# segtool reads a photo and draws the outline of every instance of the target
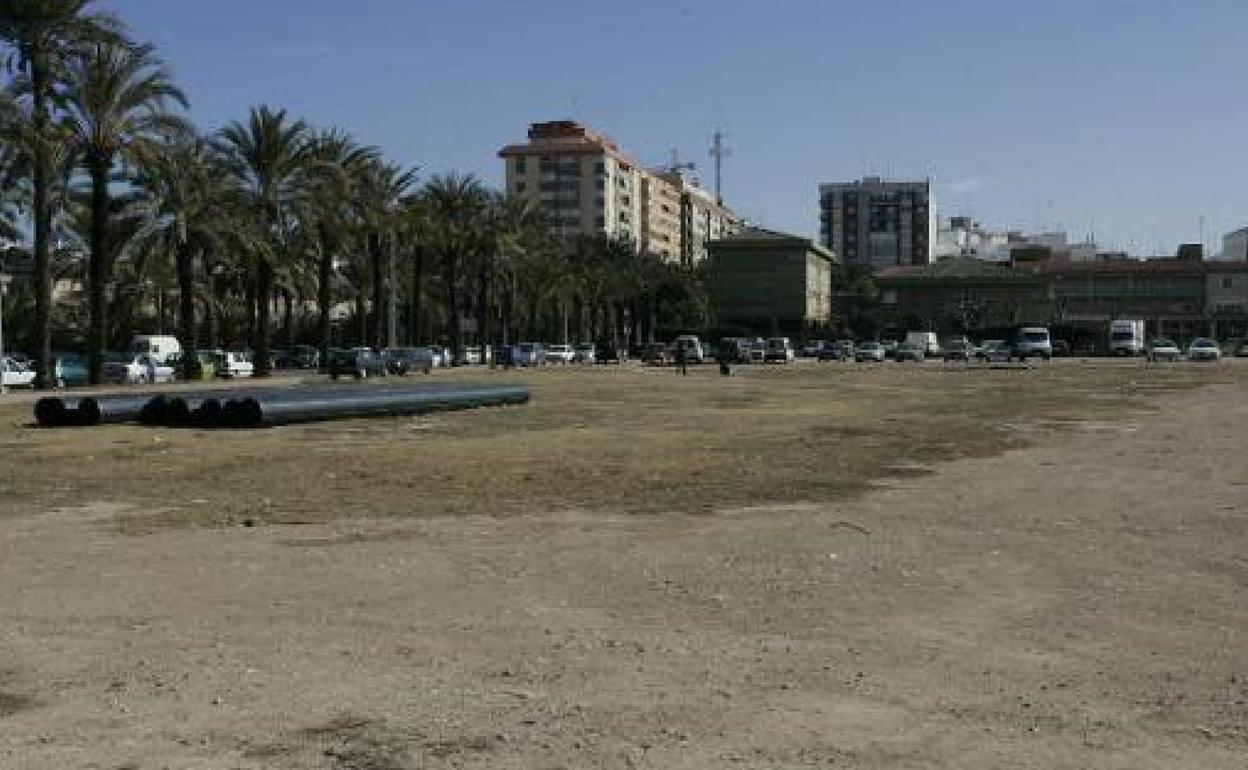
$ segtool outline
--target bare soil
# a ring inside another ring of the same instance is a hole
[[[750,369],[733,378],[632,368],[436,376],[529,381],[536,397],[529,407],[243,432],[159,430],[124,426],[51,432],[28,427],[29,401],[0,406],[0,767],[31,768],[1000,768],[1241,768],[1248,753],[1248,481],[1245,382],[1239,361],[1210,367],[1073,361],[1027,369],[812,365]]]

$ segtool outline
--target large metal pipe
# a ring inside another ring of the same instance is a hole
[[[84,426],[137,421],[144,406],[152,399],[150,395],[127,394],[114,396],[50,397],[40,398],[35,405],[35,416],[38,424],[47,427]]]
[[[400,416],[447,410],[527,403],[530,398],[528,389],[521,386],[481,385],[449,385],[441,387],[355,387],[312,389],[285,392],[269,391],[231,400],[225,404],[221,424],[227,427],[254,428],[323,420],[383,416]]]

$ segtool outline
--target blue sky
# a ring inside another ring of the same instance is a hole
[[[317,124],[336,124],[426,174],[458,169],[498,185],[503,170],[495,151],[523,138],[528,122],[573,117],[611,136],[641,163],[660,164],[676,149],[711,179],[707,150],[715,127],[723,127],[734,155],[725,164],[724,198],[741,213],[769,227],[810,235],[817,233],[817,185],[867,174],[934,179],[942,215],[969,214],[994,227],[1063,228],[1139,254],[1170,253],[1178,242],[1204,239],[1217,244],[1222,233],[1248,223],[1248,92],[1248,3],[1243,0],[864,0],[636,0],[629,2],[586,0],[210,0],[100,0],[99,5],[122,14],[138,37],[157,44],[191,97],[193,118],[212,129],[259,103],[281,106]]]

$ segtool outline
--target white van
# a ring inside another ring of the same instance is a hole
[[[1047,361],[1052,358],[1052,346],[1049,329],[1045,327],[1024,327],[1019,330],[1014,341],[1013,355],[1021,361],[1026,361],[1028,357],[1037,358],[1042,358]]]
[[[132,338],[129,353],[148,355],[161,364],[168,364],[183,352],[178,340],[175,336],[167,335],[137,335]]]
[[[923,350],[926,357],[935,357],[941,355],[942,350],[936,333],[927,331],[909,331],[906,336],[905,342],[918,347]]]
[[[216,363],[216,376],[227,379],[248,378],[254,376],[254,365],[251,354],[247,352],[238,352],[223,351],[215,353]]]

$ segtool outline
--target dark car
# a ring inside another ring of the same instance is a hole
[[[611,342],[605,341],[597,343],[595,350],[595,361],[599,364],[605,364],[610,363],[621,364],[625,360],[626,356],[620,348]]]
[[[966,340],[955,340],[946,343],[943,349],[943,357],[945,361],[965,361],[969,362],[975,356],[976,352],[974,346]]]
[[[328,369],[331,379],[337,380],[341,376],[351,376],[357,379],[364,379],[371,376],[385,377],[391,371],[389,359],[370,350],[359,348],[355,349],[331,351]]]
[[[644,363],[651,365],[665,365],[673,363],[676,360],[672,350],[665,343],[651,343],[644,348],[641,354],[641,358]]]
[[[716,360],[722,363],[735,364],[752,364],[753,358],[750,341],[742,338],[725,338],[720,341],[717,350]]]
[[[844,341],[826,342],[818,351],[817,356],[817,361],[850,361],[854,356],[854,350],[852,344],[846,345]]]
[[[317,347],[307,345],[297,345],[279,352],[280,356],[277,363],[279,367],[302,369],[315,369],[320,367],[320,353]]]
[[[1052,355],[1055,357],[1069,357],[1072,353],[1072,349],[1070,344],[1067,340],[1055,339],[1052,342]]]

